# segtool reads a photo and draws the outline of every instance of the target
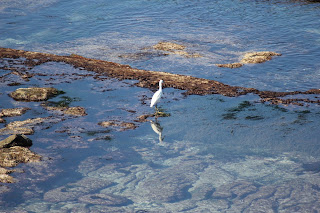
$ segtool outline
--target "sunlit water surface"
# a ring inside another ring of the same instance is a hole
[[[67,119],[62,122],[54,122],[35,128],[35,134],[28,136],[34,141],[31,150],[43,156],[43,162],[18,165],[25,173],[12,173],[18,182],[6,185],[9,189],[1,195],[0,211],[55,212],[180,212],[229,212],[267,210],[278,212],[294,212],[300,209],[319,210],[320,184],[319,170],[320,162],[320,114],[319,107],[275,106],[259,103],[259,96],[251,95],[233,98],[216,95],[184,97],[183,91],[165,88],[161,108],[172,116],[155,120],[162,134],[153,130],[151,122],[142,123],[134,130],[122,131],[118,128],[105,128],[98,125],[100,121],[117,120],[132,122],[138,115],[154,112],[148,105],[153,92],[149,90],[132,86],[134,82],[94,78],[95,74],[60,63],[48,63],[33,68],[29,73],[45,73],[53,76],[35,76],[27,82],[21,81],[23,87],[34,86],[52,86],[65,92],[64,96],[72,99],[70,106],[82,106],[87,110],[88,116]],[[213,1],[146,1],[138,0],[116,1],[31,1],[0,3],[0,46],[5,47],[66,55],[73,53],[91,58],[96,58],[126,64],[139,69],[162,71],[212,79],[232,85],[256,88],[260,90],[284,91],[305,90],[320,87],[320,3],[309,3],[305,1],[243,1],[235,0]],[[20,117],[5,118],[8,122],[52,115],[59,116],[42,108],[39,103],[13,101],[7,94],[22,86],[7,86],[8,82],[15,81],[19,78],[11,74],[0,82],[0,108],[31,107],[29,111]],[[124,55],[151,51],[150,47],[160,41],[169,41],[185,45],[188,52],[201,54],[201,58],[188,58],[177,55],[164,55],[151,54],[140,58],[120,57]],[[265,63],[256,65],[246,65],[238,69],[223,69],[216,67],[216,63],[237,62],[246,51],[266,51],[276,51],[283,55]],[[73,74],[93,74],[92,78]],[[62,101],[61,95],[49,101]],[[9,71],[0,70],[2,76]]]

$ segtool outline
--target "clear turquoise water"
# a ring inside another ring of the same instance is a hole
[[[319,106],[300,107],[294,106],[273,106],[259,103],[259,97],[252,95],[230,98],[217,95],[184,97],[181,91],[166,88],[161,107],[172,116],[158,119],[164,139],[160,142],[158,134],[154,132],[149,122],[140,124],[136,130],[122,131],[100,127],[97,122],[119,119],[132,122],[137,115],[153,112],[148,106],[153,91],[132,86],[133,81],[122,82],[112,79],[102,81],[87,77],[74,78],[72,73],[87,72],[74,69],[67,65],[49,63],[34,68],[29,72],[58,73],[70,73],[63,77],[51,76],[57,80],[45,81],[50,77],[34,77],[28,82],[23,82],[23,86],[53,86],[65,91],[65,95],[76,99],[71,105],[85,107],[88,115],[80,118],[70,118],[62,122],[48,124],[49,129],[38,127],[35,134],[30,136],[34,143],[31,149],[44,156],[42,163],[19,165],[26,173],[13,173],[18,183],[6,185],[11,189],[2,195],[1,211],[56,212],[89,211],[94,212],[132,212],[140,210],[160,212],[200,212],[205,208],[215,211],[233,211],[253,208],[253,202],[242,208],[235,197],[220,198],[213,195],[221,186],[225,188],[235,183],[245,181],[260,189],[247,194],[259,197],[259,190],[270,187],[274,188],[312,185],[314,194],[318,194],[319,171],[315,165],[320,161]],[[0,46],[5,47],[66,55],[71,53],[130,65],[137,68],[175,73],[217,80],[226,84],[256,88],[260,90],[288,91],[320,88],[320,4],[303,1],[241,1],[237,0],[211,1],[155,1],[151,0],[101,1],[27,1],[27,5],[17,1],[10,4],[0,2]],[[175,55],[142,58],[138,59],[118,57],[125,54],[141,52],[160,41],[170,41],[185,45],[188,52],[202,54],[202,58],[187,58]],[[8,108],[24,106],[33,108],[23,116],[8,118],[6,122],[53,115],[40,107],[40,103],[15,102],[6,95],[19,86],[7,87],[7,80],[1,80],[0,108]],[[263,64],[244,66],[238,69],[220,69],[213,64],[238,61],[244,51],[277,51],[283,55]],[[104,205],[84,200],[86,195],[99,193],[125,197],[131,201],[117,205]],[[299,203],[299,196],[307,197],[309,206],[316,208],[318,200],[302,191],[286,198],[303,208],[304,202]],[[97,184],[86,185],[78,183],[89,178],[113,183],[106,186]],[[274,198],[277,211],[290,212],[290,205],[286,205]],[[240,197],[245,201],[251,196]],[[59,96],[52,100],[62,100]],[[2,75],[8,72],[1,69]],[[292,184],[295,180],[300,184]],[[277,195],[269,195],[271,199]]]

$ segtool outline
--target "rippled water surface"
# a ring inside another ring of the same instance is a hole
[[[6,70],[1,70],[0,93],[0,108],[30,107],[30,111],[19,117],[4,118],[9,122],[31,118],[51,116],[56,119],[35,128],[35,134],[29,136],[33,142],[31,150],[43,156],[42,162],[36,163],[20,164],[17,168],[25,171],[12,173],[17,183],[2,184],[0,206],[1,212],[231,212],[311,212],[320,211],[320,136],[320,113],[318,105],[300,106],[278,106],[260,103],[258,95],[248,95],[234,98],[218,95],[196,96],[185,96],[182,91],[166,88],[160,106],[171,117],[151,118],[152,122],[136,123],[137,116],[154,112],[148,105],[154,91],[134,86],[135,81],[118,81],[60,63],[46,63],[28,70],[35,76],[26,81]],[[0,46],[4,47],[65,55],[74,54],[131,65],[135,68],[188,75],[216,80],[226,84],[275,91],[303,91],[320,88],[320,3],[315,2],[286,0],[268,1],[225,0],[221,1],[182,1],[130,0],[88,1],[0,1]],[[39,102],[17,102],[7,95],[18,87],[50,86],[66,92],[49,101],[71,100],[69,106],[83,106],[88,115],[81,117],[67,117],[44,109]],[[262,64],[246,65],[237,69],[218,68],[215,64],[236,62],[247,51],[275,51],[283,55]],[[187,52],[201,54],[200,58],[190,58],[175,54],[165,55],[155,53],[150,47],[161,41],[167,41],[185,45]],[[102,127],[97,123],[111,120],[131,122],[137,124],[137,129],[124,131],[119,127]],[[20,86],[7,86],[13,82],[20,82]],[[1,140],[8,135],[1,135]]]

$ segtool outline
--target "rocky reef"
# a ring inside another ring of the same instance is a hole
[[[93,71],[101,75],[105,75],[112,78],[116,78],[120,80],[129,79],[138,81],[135,85],[140,87],[151,88],[156,88],[158,84],[159,79],[164,79],[164,88],[173,88],[183,90],[185,90],[187,95],[197,94],[196,95],[217,94],[232,97],[249,94],[250,93],[256,94],[260,96],[262,102],[268,102],[272,104],[277,104],[282,103],[289,104],[304,105],[304,103],[311,103],[320,104],[320,100],[318,99],[301,98],[297,99],[291,98],[284,98],[287,96],[301,94],[320,94],[320,89],[316,88],[305,91],[279,92],[271,91],[262,91],[252,88],[248,88],[236,86],[231,86],[217,81],[194,77],[163,72],[149,71],[133,68],[128,65],[123,65],[111,62],[87,58],[73,54],[69,56],[63,56],[51,54],[18,50],[6,48],[0,48],[0,58],[26,58],[26,60],[20,62],[28,67],[33,67],[48,62],[61,62],[69,64],[77,68],[83,68],[89,71]],[[246,62],[259,61],[260,63],[265,60],[269,60],[272,55],[280,55],[276,53],[264,52],[261,54],[255,53],[247,55],[247,59],[242,59]],[[2,69],[10,69],[7,67],[2,67]]]

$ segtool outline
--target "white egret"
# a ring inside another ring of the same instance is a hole
[[[159,83],[159,90],[155,92],[152,98],[150,106],[151,107],[155,106],[155,107],[158,112],[157,103],[160,101],[162,94],[163,96],[162,87],[163,80],[160,80]]]

